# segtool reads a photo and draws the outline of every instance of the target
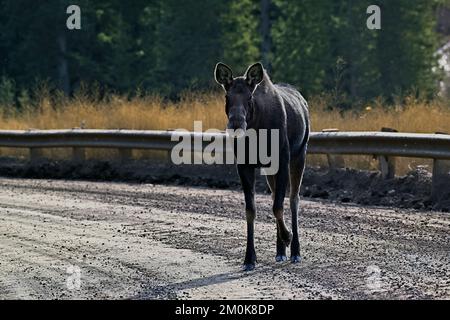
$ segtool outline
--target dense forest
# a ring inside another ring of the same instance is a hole
[[[275,81],[291,83],[296,86],[307,96],[325,93],[339,95],[344,107],[381,96],[387,100],[413,93],[425,97],[434,97],[440,73],[433,71],[437,60],[434,53],[446,36],[437,27],[438,9],[450,4],[442,0],[298,0],[294,1],[276,0],[135,0],[131,1],[115,0],[51,0],[47,1],[25,0],[0,0],[0,104],[19,106],[21,99],[28,99],[36,86],[43,82],[50,87],[70,95],[83,84],[124,94],[137,91],[156,93],[172,98],[187,90],[205,90],[214,86],[212,72],[216,62],[223,61],[242,74],[248,64],[262,60]],[[65,26],[68,15],[65,8],[76,3],[81,9],[81,30],[70,30]],[[369,30],[366,24],[368,17],[367,8],[375,3],[381,10],[381,29]]]

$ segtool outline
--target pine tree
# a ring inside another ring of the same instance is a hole
[[[278,18],[274,23],[272,31],[273,39],[273,74],[274,78],[297,86],[306,94],[313,94],[321,92],[324,85],[326,74],[326,68],[330,60],[330,52],[327,25],[330,18],[330,12],[329,1],[325,0],[318,0],[288,1],[275,0],[274,3],[278,11]]]
[[[436,88],[435,76],[432,71],[436,59],[434,55],[437,44],[434,11],[435,1],[423,0],[417,0],[413,2],[405,0],[390,1],[385,0],[381,2],[382,18],[382,29],[379,36],[377,45],[378,67],[380,71],[380,81],[381,93],[385,96],[389,97],[406,94],[412,89],[415,89],[425,96],[432,95]]]
[[[222,34],[223,61],[232,67],[237,72],[243,72],[251,64],[261,59],[260,52],[260,45],[261,41],[259,31],[259,1],[251,0],[233,0],[228,1],[224,11],[221,16],[223,35]]]

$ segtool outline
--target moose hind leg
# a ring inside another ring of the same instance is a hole
[[[273,175],[267,175],[266,178],[267,183],[271,191],[271,195],[273,201],[274,200],[275,190],[275,176]]]
[[[307,155],[303,154],[298,157],[291,160],[290,165],[290,205],[292,216],[292,234],[293,234],[291,246],[291,262],[296,263],[300,262],[300,248],[298,230],[298,215],[300,196],[299,198],[299,193],[305,166],[305,159]]]
[[[285,256],[285,247],[289,246],[292,238],[292,236],[285,224],[283,210],[283,204],[287,186],[287,183],[289,179],[288,166],[287,164],[280,167],[277,174],[275,179],[276,185],[274,200],[273,205],[273,212],[276,220],[277,228],[277,250],[280,249],[280,251],[284,248],[284,251],[279,253]]]
[[[285,242],[281,239],[280,230],[277,223],[277,235],[276,252],[276,256],[275,260],[278,262],[286,261],[287,259],[286,250],[286,246]],[[267,178],[266,179],[269,187],[271,191],[272,200],[274,200],[275,196],[275,190],[276,186],[275,181],[275,176],[273,175],[269,175],[265,177]]]

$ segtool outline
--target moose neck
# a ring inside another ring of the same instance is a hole
[[[253,110],[251,118],[248,121],[248,128],[258,129],[265,128],[264,122],[273,115],[270,114],[273,109],[270,102],[275,91],[275,87],[267,73],[264,69],[264,77],[261,83],[257,87],[253,95]]]

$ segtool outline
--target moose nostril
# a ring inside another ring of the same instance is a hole
[[[235,130],[241,129],[244,130],[246,129],[246,124],[245,122],[235,121],[229,121],[227,127],[228,129]]]
[[[236,138],[240,138],[244,136],[245,134],[245,133],[244,129],[238,128],[240,129],[236,129],[234,135]]]
[[[228,135],[233,138],[240,138],[244,136],[245,136],[245,129],[239,128],[237,129],[228,129],[227,132]]]
[[[240,129],[244,129],[245,131],[246,125],[245,117],[241,115],[233,115],[229,117],[228,122],[228,129],[234,129],[232,130]]]

